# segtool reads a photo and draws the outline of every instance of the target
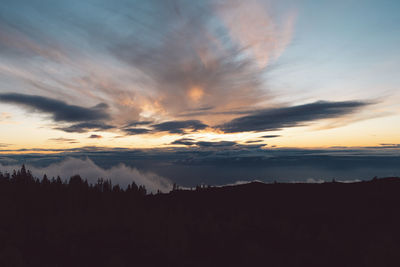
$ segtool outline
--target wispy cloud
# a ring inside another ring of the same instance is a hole
[[[13,123],[12,119],[12,115],[10,113],[6,112],[1,112],[0,115],[0,124],[11,124]]]
[[[112,53],[119,59],[125,62],[140,73],[146,74],[147,78],[146,82],[155,90],[157,100],[169,116],[175,116],[183,112],[204,107],[211,107],[220,112],[257,104],[268,99],[268,94],[262,76],[269,63],[277,59],[290,41],[294,23],[293,15],[285,15],[281,24],[274,20],[267,7],[262,1],[250,0],[245,4],[238,1],[233,2],[223,1],[216,2],[212,1],[193,2],[189,1],[174,1],[163,3],[150,2],[157,16],[164,19],[159,20],[154,17],[144,23],[128,38],[119,38],[111,48]],[[146,12],[144,16],[129,15],[132,22],[142,21],[146,19]],[[201,119],[210,121],[210,116]],[[159,40],[159,42],[149,42],[149,40]]]
[[[111,5],[106,3],[94,5],[77,1],[73,4],[45,5],[25,0],[19,4],[30,8],[23,10],[8,0],[4,4],[12,15],[1,14],[2,28],[0,38],[0,46],[5,48],[0,56],[7,60],[0,64],[0,72],[9,78],[8,90],[23,82],[24,89],[17,89],[18,93],[28,91],[38,95],[46,95],[72,103],[107,103],[114,114],[114,124],[122,126],[132,120],[149,120],[161,122],[176,119],[177,115],[207,107],[212,115],[189,118],[203,120],[206,124],[222,118],[218,113],[262,103],[269,99],[268,89],[263,80],[266,67],[280,55],[291,39],[294,21],[291,11],[283,12],[282,17],[272,16],[268,6],[261,1],[252,0],[244,4],[237,1],[203,1],[199,2],[174,0],[166,2],[154,0],[131,3],[116,1]],[[89,19],[81,13],[81,7],[89,7],[98,12]],[[118,18],[114,20],[103,20],[104,16]]]
[[[296,11],[286,8],[274,13],[273,3],[261,0],[238,1],[196,1],[182,0],[162,1],[154,0],[130,2],[124,1],[96,4],[74,0],[59,5],[22,0],[17,4],[10,0],[5,0],[1,6],[10,12],[0,13],[0,75],[5,78],[0,93],[0,102],[12,103],[33,111],[48,114],[53,123],[50,127],[69,133],[79,133],[113,131],[125,136],[152,134],[183,134],[212,129],[226,133],[267,131],[304,125],[320,119],[344,117],[367,105],[363,102],[354,101],[342,102],[318,102],[299,106],[285,107],[274,98],[274,88],[270,88],[267,73],[291,42],[295,27]],[[95,11],[89,16],[81,11],[89,8]]]
[[[69,143],[73,144],[75,143],[79,143],[76,139],[70,138],[66,138],[61,137],[57,138],[53,138],[47,139],[50,141],[60,143]]]

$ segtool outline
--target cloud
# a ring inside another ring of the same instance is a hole
[[[220,147],[218,148],[226,147],[230,147],[235,146],[238,144],[236,142],[228,141],[218,141],[214,142],[208,141],[195,141],[194,139],[188,138],[182,138],[174,141],[170,144],[177,145],[196,146],[202,148],[213,148]]]
[[[379,146],[370,146],[366,148],[368,148],[375,149],[373,148],[380,149],[395,149],[400,148],[400,144],[390,144],[382,143],[384,144],[379,144]]]
[[[289,107],[274,108],[257,111],[250,115],[239,117],[216,127],[227,133],[243,132],[250,131],[259,132],[277,130],[288,127],[302,126],[309,122],[322,119],[335,118],[350,114],[370,104],[365,102],[357,101],[329,102],[323,101],[319,101],[313,103]]]
[[[293,16],[283,16],[281,25],[274,20],[266,5],[254,0],[250,0],[243,4],[238,1],[199,1],[195,3],[191,1],[173,1],[168,2],[148,1],[152,8],[152,13],[135,14],[129,13],[127,24],[135,24],[131,34],[114,38],[114,43],[110,46],[110,51],[117,59],[126,63],[137,73],[145,73],[144,86],[151,86],[155,101],[167,115],[175,117],[188,111],[199,110],[191,115],[202,115],[202,107],[211,107],[220,112],[257,104],[267,100],[267,89],[263,82],[263,76],[267,65],[277,59],[292,38]],[[211,120],[208,115],[204,120]]]
[[[105,151],[109,148],[94,146],[82,146],[84,147],[66,148],[32,148],[12,149],[4,149],[0,150],[2,152],[34,152],[32,153],[39,152],[71,152],[84,153],[101,151]],[[124,149],[123,148],[114,148],[115,151],[119,151]],[[73,142],[73,141],[70,143],[80,143],[78,142]]]
[[[123,130],[126,134],[131,135],[137,135],[150,133],[151,131],[150,129],[142,128],[124,128]]]
[[[35,111],[44,113],[51,114],[53,120],[59,122],[69,122],[90,121],[103,120],[111,118],[107,112],[108,105],[104,103],[101,103],[91,108],[87,108],[79,106],[74,105],[70,105],[62,101],[54,99],[36,95],[30,95],[15,93],[0,93],[0,102],[10,103],[22,106]]]
[[[28,92],[37,96],[17,94],[0,94],[4,101],[17,104],[50,115],[54,121],[63,123],[52,127],[69,133],[111,130],[128,135],[160,133],[173,133],[182,134],[201,130],[212,124],[224,132],[259,131],[304,125],[314,120],[342,116],[339,111],[330,112],[326,106],[312,112],[305,111],[307,105],[274,109],[262,109],[273,104],[273,93],[268,72],[290,42],[295,24],[295,14],[281,5],[276,13],[275,4],[254,0],[190,1],[182,0],[115,1],[94,6],[86,1],[71,0],[62,5],[45,5],[27,0],[15,2],[6,0],[7,12],[1,13],[0,44],[0,72],[4,77],[1,91],[24,93]],[[94,10],[89,18],[83,10]],[[343,108],[345,116],[353,108]],[[108,103],[95,106],[96,103]],[[11,57],[10,50],[14,51]]]
[[[1,112],[0,115],[0,121],[7,120],[11,119],[12,118],[11,114],[10,114],[6,112]]]
[[[24,58],[24,59],[31,58],[39,56],[46,59],[57,61],[63,60],[63,55],[60,50],[56,47],[37,40],[32,39],[32,36],[25,35],[23,32],[18,31],[15,24],[11,26],[7,24],[7,20],[4,20],[3,13],[0,16],[0,47],[3,53],[10,57],[10,56]],[[32,27],[29,29],[32,30]]]
[[[288,12],[283,18],[285,22],[280,26],[271,15],[270,11],[267,7],[265,2],[254,0],[249,0],[244,2],[240,0],[231,0],[218,7],[218,13],[228,30],[230,37],[237,42],[241,47],[245,47],[259,67],[265,67],[269,63],[277,59],[282,54],[286,47],[290,42],[293,34],[295,17],[295,12]]]
[[[91,135],[87,138],[94,139],[100,139],[103,137],[100,135],[93,134]]]
[[[89,183],[96,183],[98,178],[111,179],[113,184],[118,184],[123,187],[125,187],[133,182],[139,185],[144,185],[149,192],[157,192],[157,190],[164,192],[169,192],[172,188],[171,182],[165,178],[150,172],[142,172],[135,168],[128,167],[124,164],[120,164],[111,168],[107,169],[102,168],[95,164],[92,160],[88,159],[68,158],[60,162],[44,167],[36,167],[29,164],[26,164],[27,169],[31,170],[34,176],[41,178],[45,173],[49,177],[55,177],[59,175],[62,179],[68,179],[75,174],[79,174],[83,179],[87,179]],[[0,164],[0,169],[3,171],[7,171],[11,173],[15,169],[19,169],[20,165],[4,165]]]
[[[188,146],[195,145],[196,141],[194,139],[188,138],[180,138],[182,139],[178,139],[172,142],[171,144],[176,145],[184,145]]]
[[[91,131],[101,131],[113,129],[115,128],[115,126],[109,125],[102,122],[81,122],[83,123],[74,124],[69,126],[63,127],[56,127],[55,129],[64,131],[70,133],[83,133]]]
[[[237,145],[237,143],[236,142],[228,141],[209,142],[207,141],[199,141],[195,143],[197,144],[196,145],[200,147],[231,147]]]
[[[282,136],[280,135],[263,135],[265,136],[261,136],[261,138],[276,138]]]
[[[129,135],[134,135],[152,133],[162,132],[166,132],[174,134],[183,134],[187,132],[195,132],[204,129],[208,127],[207,125],[198,120],[187,120],[183,121],[168,121],[160,123],[154,124],[150,124],[153,123],[149,121],[139,122],[133,122],[127,125],[127,127],[122,128],[122,131]],[[142,125],[146,125],[150,128],[133,128],[128,126],[141,126]]]
[[[146,126],[150,127],[150,123],[151,124],[154,122],[152,121],[132,121],[123,127],[122,130],[123,131],[128,135],[138,135],[150,133],[152,132],[152,130],[147,128],[136,128],[139,126]]]
[[[153,121],[133,121],[131,122],[124,127],[130,128],[128,127],[135,127],[144,125],[148,125],[153,123]]]
[[[259,143],[264,141],[262,140],[251,140],[244,142],[250,144],[255,143]]]
[[[222,113],[250,106],[263,104],[271,99],[269,89],[264,81],[267,68],[276,61],[290,41],[294,25],[294,16],[286,8],[276,12],[262,1],[249,0],[244,3],[237,1],[194,1],[178,0],[165,1],[153,0],[132,2],[120,0],[93,5],[92,1],[69,0],[67,4],[44,4],[27,0],[15,1],[6,0],[7,12],[0,13],[0,47],[1,51],[0,72],[6,77],[7,83],[1,90],[35,94],[62,100],[79,106],[104,102],[110,106],[114,114],[112,124],[121,128],[132,120],[160,121],[175,120],[182,114],[190,114],[188,119],[198,119],[207,124],[215,124],[227,119]],[[40,107],[27,105],[41,112],[51,113],[56,121],[88,121],[75,113],[76,116],[62,116],[54,110],[44,110]],[[107,112],[103,109],[89,121],[97,121],[107,119]],[[90,19],[82,10],[93,10]],[[145,124],[135,124],[129,128]],[[119,19],[106,20],[111,17]]]
[[[69,138],[65,138],[59,137],[61,138],[51,138],[47,140],[61,143],[67,142],[65,143],[80,143],[75,139]]]
[[[169,121],[157,124],[152,125],[153,129],[156,131],[162,132],[165,131],[171,133],[182,134],[186,132],[186,131],[190,131],[194,132],[200,130],[202,130],[208,127],[207,125],[198,120],[186,120],[184,121]]]

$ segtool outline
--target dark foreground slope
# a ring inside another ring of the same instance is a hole
[[[23,170],[10,177],[0,176],[0,266],[308,266],[400,266],[400,179],[390,178],[351,184],[334,183],[314,184],[267,184],[255,183],[231,187],[200,189],[193,191],[174,191],[169,194],[146,195],[134,185],[125,191],[100,183],[95,186],[89,186],[78,177],[73,177],[67,185],[59,180],[39,182]]]

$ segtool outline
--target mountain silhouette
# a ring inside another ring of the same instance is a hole
[[[93,186],[77,174],[65,182],[59,177],[37,179],[23,166],[18,172],[0,174],[0,266],[399,266],[400,238],[400,179],[395,177],[352,183],[331,182],[316,184],[294,183],[281,183],[267,184],[256,182],[240,185],[220,187],[199,186],[194,190],[180,190],[176,184],[169,194],[147,194],[146,189],[133,183],[124,189],[106,179],[100,179]]]

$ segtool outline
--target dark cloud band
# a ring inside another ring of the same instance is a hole
[[[180,145],[193,146],[208,148],[223,147],[232,147],[236,145],[238,144],[236,142],[228,141],[219,141],[215,142],[207,141],[195,141],[194,139],[188,138],[182,138],[174,141],[170,144],[176,145]]]
[[[56,128],[54,129],[65,131],[63,132],[76,133],[83,133],[91,131],[101,131],[113,129],[115,128],[114,126],[110,125],[100,122],[85,122],[81,123],[75,124],[69,126]]]
[[[54,121],[61,122],[71,122],[92,121],[105,120],[111,118],[107,112],[108,105],[102,103],[91,108],[87,108],[79,106],[74,105],[70,105],[62,101],[54,99],[41,96],[34,95],[30,95],[14,93],[4,93],[0,95],[0,102],[11,103],[35,110],[35,111],[44,113],[51,114]]]
[[[124,132],[129,135],[137,135],[150,133],[151,131],[150,129],[142,128],[126,128],[122,130],[124,131]]]
[[[260,110],[250,115],[243,116],[232,120],[229,122],[216,127],[227,133],[242,132],[251,131],[258,132],[275,130],[279,130],[283,128],[290,127],[300,126],[308,122],[322,119],[335,118],[350,114],[365,106],[369,105],[370,103],[355,101],[331,102],[319,101],[313,103],[295,106]]]
[[[191,131],[196,131],[204,129],[208,127],[207,125],[198,120],[188,120],[184,121],[169,121],[153,125],[152,126],[155,130],[161,132],[163,131],[171,133],[181,134],[186,133],[184,132],[188,130]]]

